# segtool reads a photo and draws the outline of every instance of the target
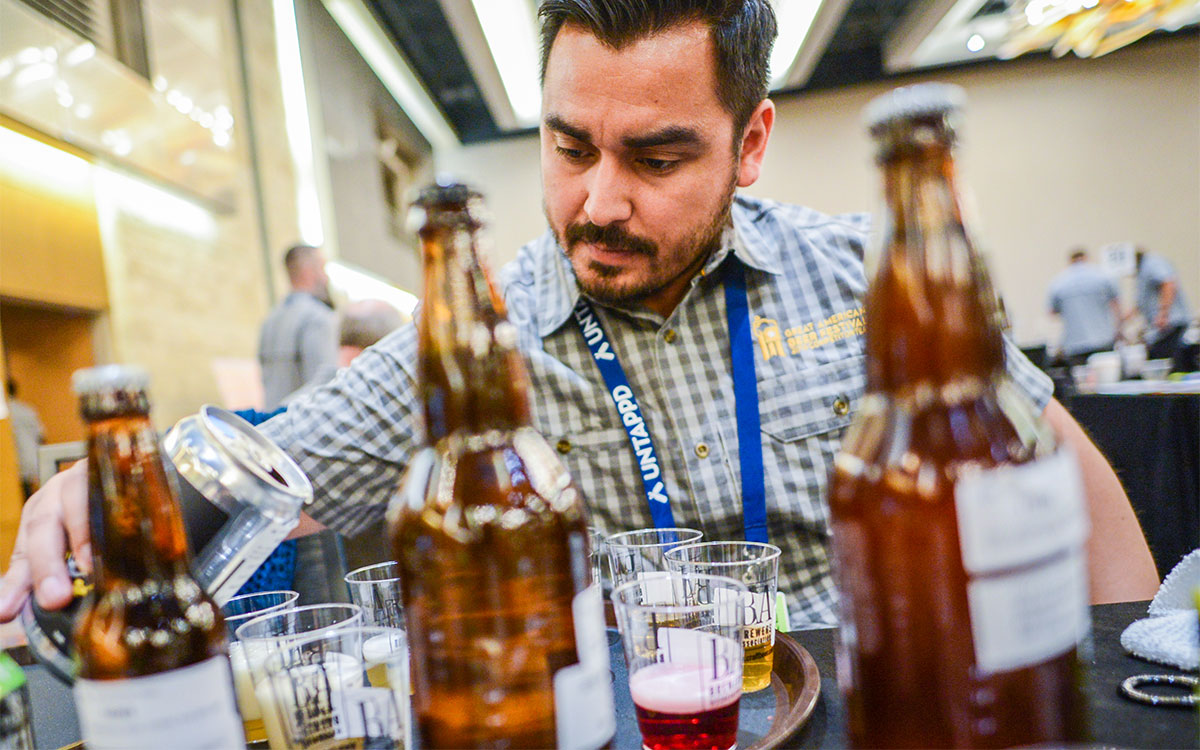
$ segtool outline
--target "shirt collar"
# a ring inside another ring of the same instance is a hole
[[[699,272],[701,276],[706,276],[716,271],[731,253],[746,266],[771,274],[782,274],[783,268],[780,243],[766,241],[757,225],[765,213],[759,204],[735,196],[731,209],[732,225],[724,230],[718,249]],[[537,265],[536,290],[541,309],[538,318],[538,335],[544,339],[567,322],[580,297],[580,291],[570,263],[550,230],[536,241],[539,261]]]

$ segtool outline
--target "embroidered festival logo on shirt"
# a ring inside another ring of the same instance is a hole
[[[785,340],[790,354],[794,355],[852,337],[862,336],[865,331],[865,322],[863,308],[859,307],[834,314],[819,322],[812,322],[786,329],[781,337],[779,326],[776,320],[755,315],[753,323],[753,330],[760,347],[764,361],[769,361],[772,357],[785,355],[781,341]]]
[[[764,361],[768,361],[775,356],[784,356],[784,352],[779,327],[776,320],[755,315],[752,327],[761,350]]]

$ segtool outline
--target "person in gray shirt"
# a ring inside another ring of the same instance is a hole
[[[1083,364],[1090,354],[1113,349],[1117,337],[1119,323],[1121,319],[1118,289],[1113,279],[1090,260],[1086,250],[1078,248],[1071,252],[1069,266],[1053,279],[1048,294],[1048,303],[1051,314],[1060,316],[1064,327],[1061,347],[1062,357],[1071,365]]]
[[[1172,264],[1163,257],[1138,248],[1135,255],[1137,268],[1136,283],[1136,298],[1138,310],[1144,319],[1146,326],[1144,337],[1147,348],[1147,356],[1151,359],[1177,359],[1175,369],[1182,369],[1178,360],[1182,345],[1182,338],[1190,318],[1189,307],[1179,283],[1178,273]]]
[[[10,376],[6,385],[8,397],[7,405],[15,438],[21,487],[25,498],[30,497],[39,485],[38,450],[44,439],[44,428],[35,409],[30,405],[17,398],[17,387],[15,382]]]
[[[336,317],[331,305],[328,288],[329,280],[325,270],[326,258],[319,248],[297,244],[286,252],[284,260],[292,291],[272,309],[261,328],[259,354],[264,391],[264,410],[271,411],[281,405],[290,394],[320,378],[326,378],[335,371],[337,362]]]

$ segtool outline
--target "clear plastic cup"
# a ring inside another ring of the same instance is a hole
[[[334,630],[361,626],[363,621],[362,608],[353,604],[318,604],[292,608],[256,617],[240,625],[235,632],[235,636],[240,645],[252,681],[256,688],[265,676],[263,669],[266,660],[281,649],[303,638],[316,636]]]
[[[612,597],[619,625],[629,677],[629,686],[644,746],[664,750],[694,750],[700,748],[733,748],[736,744],[740,698],[742,694],[742,638],[743,616],[742,598],[749,592],[745,585],[730,578],[703,574],[666,572],[660,578],[628,581],[615,588]]]
[[[248,742],[258,742],[266,739],[260,708],[256,699],[249,665],[242,647],[236,636],[236,630],[242,624],[258,617],[294,608],[299,595],[296,591],[267,591],[237,596],[230,599],[221,607],[230,640],[230,660],[239,712],[242,718],[244,731]]]
[[[604,547],[607,553],[613,589],[628,581],[652,578],[668,570],[663,556],[666,551],[675,547],[700,541],[703,536],[702,531],[686,528],[664,528],[660,529],[642,529],[610,535],[604,541]]]
[[[687,573],[700,573],[730,577],[746,585],[748,592],[743,600],[744,624],[742,639],[744,648],[743,691],[749,693],[770,687],[773,659],[773,647],[775,639],[775,605],[778,586],[778,566],[781,550],[772,544],[743,541],[715,541],[697,543],[676,547],[664,553],[667,564],[672,571]]]
[[[344,576],[352,603],[363,608],[364,624],[386,627],[405,628],[403,614],[398,563],[390,561],[358,568]]]
[[[403,629],[354,626],[327,631],[322,634],[294,640],[270,655],[263,664],[264,678],[255,686],[262,706],[268,741],[273,750],[285,748],[412,747],[407,642]]]

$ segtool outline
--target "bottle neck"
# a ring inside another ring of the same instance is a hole
[[[146,415],[123,415],[96,419],[89,423],[89,499],[97,591],[103,592],[123,587],[139,585],[149,580],[171,580],[187,572],[189,561],[186,537],[175,491],[167,475],[159,448],[158,437]]]
[[[428,442],[434,446],[452,434],[473,435],[497,431],[508,432],[530,424],[528,377],[517,346],[516,329],[505,320],[504,307],[477,255],[475,228],[463,212],[431,212],[420,233],[424,259],[424,300],[419,323],[419,379]]]
[[[950,139],[928,138],[929,132],[909,140],[888,141],[880,161],[883,172],[886,208],[879,269],[868,293],[866,317],[869,391],[900,393],[927,385],[937,389],[949,384],[988,383],[1004,369],[1004,349],[998,321],[996,299],[987,274],[964,225],[956,184]]]

